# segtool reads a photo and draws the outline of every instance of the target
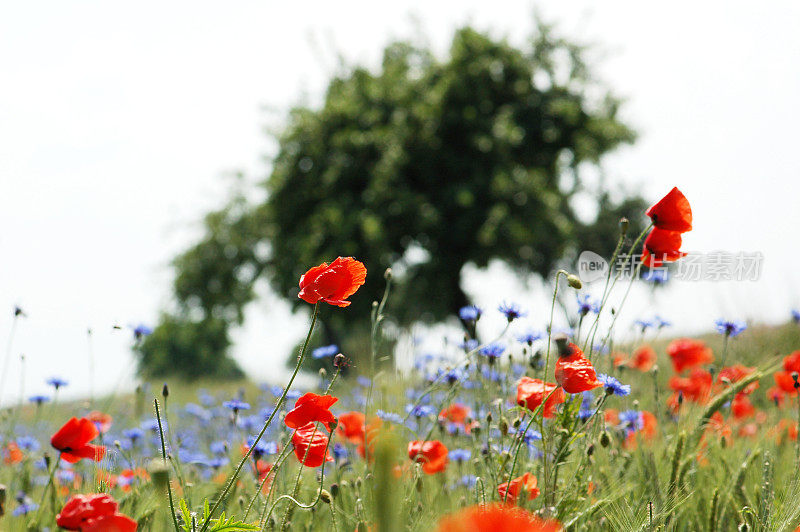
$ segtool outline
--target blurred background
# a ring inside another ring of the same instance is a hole
[[[622,335],[635,319],[661,315],[673,323],[670,335],[704,332],[720,317],[769,324],[786,322],[797,301],[799,252],[792,236],[797,223],[800,163],[794,154],[800,89],[800,7],[794,2],[674,2],[667,8],[630,1],[498,2],[397,2],[284,3],[140,2],[133,7],[98,3],[25,2],[0,6],[0,311],[0,339],[13,338],[2,401],[48,391],[45,379],[56,375],[70,381],[63,395],[87,395],[89,351],[94,359],[94,394],[134,386],[138,360],[146,360],[145,374],[158,377],[196,356],[199,375],[216,365],[221,373],[279,382],[285,362],[307,327],[310,308],[296,305],[296,281],[307,268],[338,255],[356,254],[371,269],[368,284],[345,313],[327,311],[316,344],[354,342],[368,324],[369,304],[383,290],[382,270],[392,264],[400,282],[389,308],[393,322],[407,334],[398,351],[413,337],[459,338],[456,308],[468,302],[484,307],[487,337],[506,321],[495,309],[502,300],[518,302],[529,314],[518,326],[544,329],[551,290],[540,278],[558,266],[574,270],[577,253],[586,248],[602,253],[615,242],[616,221],[623,213],[641,228],[641,209],[677,185],[693,204],[694,230],[684,236],[684,251],[761,252],[764,258],[757,282],[671,282],[663,291],[637,285],[624,312]],[[135,327],[154,329],[132,353]],[[590,285],[585,293],[597,295],[603,286]],[[13,317],[17,305],[27,316]]]

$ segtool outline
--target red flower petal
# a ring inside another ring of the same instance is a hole
[[[647,210],[646,215],[651,218],[655,227],[661,229],[671,231],[686,232],[692,230],[692,213],[690,205],[688,201],[681,191],[675,186],[666,196]]]

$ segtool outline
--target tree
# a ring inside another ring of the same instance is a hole
[[[240,193],[224,209],[207,217],[204,240],[176,259],[175,293],[182,316],[197,313],[204,319],[218,319],[239,325],[244,306],[254,298],[253,283],[263,275],[275,291],[299,306],[304,304],[296,298],[298,278],[308,267],[349,254],[365,262],[370,275],[350,308],[323,316],[324,341],[342,341],[339,332],[365,329],[371,305],[382,294],[384,268],[393,267],[398,286],[390,301],[390,313],[401,324],[442,320],[470,301],[461,287],[461,271],[468,262],[484,268],[492,259],[501,259],[522,275],[551,273],[557,263],[586,245],[597,252],[610,254],[616,242],[618,217],[641,213],[642,200],[634,197],[618,205],[601,185],[591,191],[601,212],[593,222],[582,221],[573,204],[576,194],[587,191],[582,178],[583,168],[598,165],[605,154],[635,138],[633,132],[617,118],[619,101],[595,82],[584,58],[585,48],[555,36],[550,28],[540,24],[533,38],[522,49],[469,28],[456,31],[447,58],[437,59],[430,50],[402,41],[387,46],[377,72],[356,66],[331,80],[320,109],[292,108],[265,184],[266,200],[251,206]],[[631,233],[641,227],[639,217],[632,219]],[[153,347],[148,339],[140,348],[144,355]]]

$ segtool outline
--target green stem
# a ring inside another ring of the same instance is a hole
[[[167,458],[164,435],[160,412],[158,400],[154,398],[154,404],[159,430],[162,453],[162,458],[166,467],[167,462]],[[170,512],[175,530],[180,531],[181,529],[177,521],[172,492],[171,487],[171,483],[168,477],[167,482],[167,487],[170,510]]]
[[[212,518],[215,512],[224,501],[234,484],[244,465],[248,460],[253,450],[257,445],[281,407],[300,369],[306,353],[317,319],[319,307],[319,302],[317,302],[314,307],[311,324],[296,365],[294,370],[275,407],[258,435],[243,457],[220,496],[215,503],[211,510],[208,518],[204,522],[199,532],[205,532],[209,526]]]

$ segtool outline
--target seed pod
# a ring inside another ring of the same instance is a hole
[[[153,459],[148,465],[147,469],[153,484],[160,489],[166,490],[169,480],[169,469],[165,461],[161,459]]]
[[[627,233],[629,226],[629,221],[626,217],[622,217],[619,222],[620,230],[621,234],[623,235],[627,234]]]
[[[600,443],[603,448],[607,448],[610,444],[611,440],[610,436],[608,432],[604,430],[601,434],[600,437]]]
[[[567,274],[567,279],[568,285],[574,289],[578,290],[582,288],[582,283],[580,279],[575,275],[573,274],[569,274],[568,276]]]
[[[328,504],[330,504],[332,500],[332,498],[331,493],[324,489],[320,489],[320,499],[324,502]]]
[[[340,489],[339,484],[335,483],[332,483],[330,487],[330,492],[333,498],[334,498],[338,497]]]

